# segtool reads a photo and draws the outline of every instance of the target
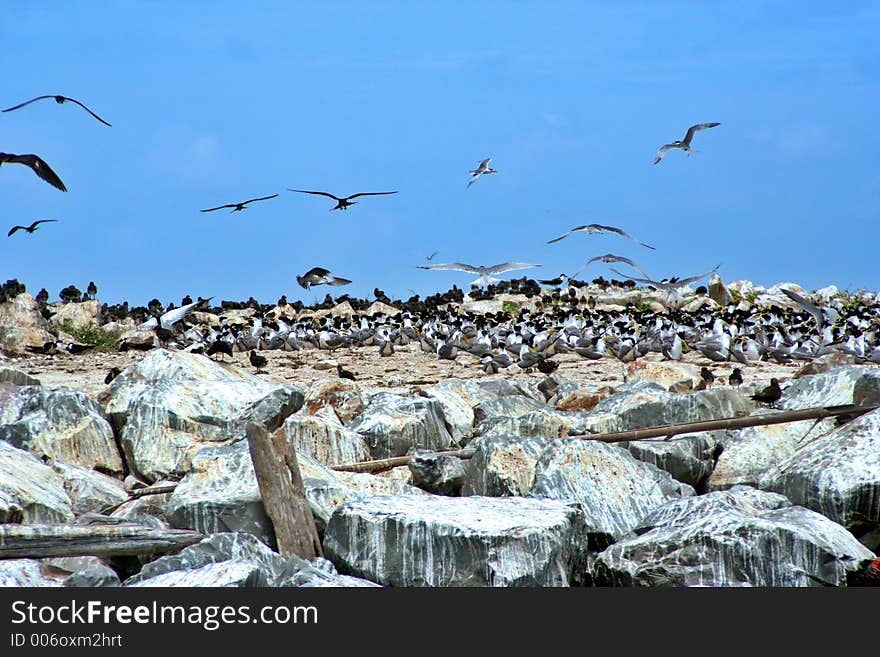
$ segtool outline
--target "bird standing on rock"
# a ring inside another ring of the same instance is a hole
[[[782,391],[780,387],[778,379],[774,377],[770,379],[770,384],[762,390],[751,396],[752,400],[771,405],[778,401],[782,395]]]

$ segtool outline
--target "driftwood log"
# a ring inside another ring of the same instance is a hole
[[[119,524],[77,525],[34,525],[6,524],[0,525],[0,558],[41,558],[46,557],[142,555],[177,551],[200,541],[204,536],[199,532],[176,529],[160,529],[137,524]]]
[[[253,422],[248,424],[246,434],[249,448],[265,510],[273,525],[279,552],[284,558],[294,554],[308,561],[323,555],[315,521],[307,499],[294,447],[281,436],[271,434],[261,425]]]

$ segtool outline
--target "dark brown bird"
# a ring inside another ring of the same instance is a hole
[[[0,166],[6,163],[14,163],[23,164],[31,168],[36,174],[39,177],[54,187],[66,193],[67,189],[59,177],[49,166],[46,162],[36,155],[32,154],[26,154],[18,155],[14,154],[0,153]]]
[[[740,386],[743,382],[742,374],[740,368],[734,368],[732,372],[728,378],[729,385],[736,387]]]
[[[782,392],[777,378],[771,378],[770,383],[767,387],[751,396],[751,399],[763,403],[772,404],[778,401],[782,397]]]
[[[23,226],[17,225],[11,228],[8,233],[8,237],[10,237],[19,230],[24,230],[29,233],[33,233],[37,229],[40,224],[50,222],[56,222],[59,220],[43,219],[35,221],[29,226]]]
[[[113,367],[108,373],[105,378],[104,381],[105,384],[109,384],[121,373],[121,369],[118,367]]]
[[[227,204],[207,209],[200,210],[200,212],[209,212],[225,208],[233,208],[231,212],[241,211],[246,209],[246,205],[253,202],[266,200],[274,198],[278,196],[278,193],[270,196],[251,199],[244,201],[244,202]]]
[[[339,378],[347,379],[355,381],[355,375],[351,372],[343,368],[341,364],[337,364],[337,370]]]
[[[58,104],[62,104],[67,101],[73,102],[84,109],[96,119],[111,128],[111,124],[104,120],[78,100],[60,95],[42,95],[1,111],[5,112],[9,112],[20,108],[42,99],[54,99]]]
[[[328,197],[337,201],[337,205],[330,210],[347,210],[350,205],[357,204],[349,200],[360,196],[375,195],[385,195],[398,193],[397,191],[381,192],[372,192],[358,193],[344,197],[339,197],[327,192],[302,190],[292,189],[288,188],[288,191],[318,195],[322,195]]]
[[[711,387],[715,380],[715,376],[706,366],[702,367],[700,372],[702,380],[704,381],[707,387]]]
[[[226,354],[233,358],[234,356],[232,344],[226,340],[220,339],[216,339],[209,347],[206,353],[209,357],[217,353]]]
[[[249,361],[255,368],[259,369],[264,367],[268,364],[267,358],[257,353],[253,348],[249,353]]]
[[[550,374],[558,368],[559,364],[553,361],[548,358],[544,358],[538,362],[537,367],[540,372],[544,374]]]

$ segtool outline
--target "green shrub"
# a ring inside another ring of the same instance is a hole
[[[99,351],[114,351],[118,349],[119,345],[119,335],[113,332],[107,331],[102,328],[93,322],[85,326],[77,327],[69,319],[63,321],[58,324],[58,329],[72,336],[79,342],[83,344],[92,346]]]

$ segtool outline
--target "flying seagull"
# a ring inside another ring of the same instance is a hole
[[[575,232],[583,232],[589,234],[595,234],[605,232],[614,233],[638,243],[650,249],[655,250],[655,247],[639,241],[621,229],[615,227],[596,224],[591,224],[575,227],[562,235],[549,241],[548,244],[557,242],[565,238],[569,235]]]
[[[100,117],[78,100],[60,95],[42,95],[1,111],[8,112],[18,109],[36,101],[43,99],[54,99],[58,104],[62,104],[67,101],[70,101],[80,106],[84,109],[96,119],[109,127],[112,125]]]
[[[493,173],[497,172],[497,170],[488,166],[488,164],[492,158],[490,157],[481,161],[475,170],[470,171],[472,177],[467,186],[466,189],[470,187],[481,175]]]
[[[838,321],[840,317],[839,313],[831,307],[821,308],[812,303],[802,296],[790,290],[782,288],[783,293],[799,305],[815,319],[819,328],[825,327],[826,321],[827,314],[828,323],[832,324]]]
[[[326,196],[337,201],[337,205],[330,210],[347,210],[350,205],[356,204],[357,203],[349,200],[360,196],[377,195],[386,195],[399,193],[397,191],[379,192],[368,192],[358,193],[344,197],[339,197],[329,193],[320,191],[313,191],[292,189],[288,188],[288,191]]]
[[[431,255],[426,256],[426,260],[430,261],[431,260],[440,252],[436,251],[430,254]]]
[[[473,286],[487,286],[492,283],[499,283],[499,279],[493,278],[492,275],[514,270],[538,267],[543,265],[517,262],[505,262],[488,267],[482,266],[476,266],[460,263],[447,263],[431,265],[421,265],[417,267],[428,270],[448,270],[463,271],[479,275],[479,277],[470,284]]]
[[[15,154],[0,153],[0,167],[5,163],[16,163],[23,164],[29,167],[42,179],[54,187],[66,193],[67,189],[59,177],[49,166],[46,162],[36,155],[32,154],[15,155]]]
[[[300,286],[307,290],[314,285],[320,285],[324,284],[334,286],[340,286],[349,284],[353,281],[335,276],[328,270],[321,267],[314,267],[301,276],[297,275],[296,279]]]
[[[640,272],[647,277],[647,274],[634,262],[630,259],[612,254],[611,253],[594,257],[588,260],[583,267],[570,277],[570,278],[574,279],[593,262],[599,261],[610,264],[611,263],[619,262],[627,264]]]
[[[663,145],[658,151],[652,164],[658,164],[670,149],[677,148],[682,150],[689,156],[693,153],[698,151],[691,149],[690,144],[695,132],[701,130],[718,126],[721,123],[715,122],[692,125],[688,130],[683,140],[677,140],[671,143]]]
[[[612,267],[610,269],[619,275],[627,279],[647,284],[656,289],[665,291],[670,295],[674,293],[679,289],[704,278],[714,273],[722,266],[719,264],[713,269],[699,275],[683,279],[673,279],[669,281],[656,281],[646,278],[638,278],[625,275]]]
[[[12,236],[16,231],[20,230],[24,230],[29,233],[33,233],[37,228],[40,224],[50,222],[56,222],[59,220],[45,219],[35,221],[29,226],[21,226],[19,225],[12,227],[8,233],[8,237]]]
[[[234,209],[230,212],[243,211],[246,205],[253,202],[266,200],[277,197],[278,193],[270,196],[251,199],[243,202],[227,204],[207,209],[201,210],[199,212],[209,212],[229,207]]]

